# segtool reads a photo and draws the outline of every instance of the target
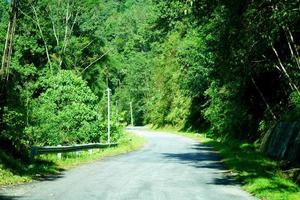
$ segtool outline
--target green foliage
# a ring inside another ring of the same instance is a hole
[[[171,125],[187,127],[191,126],[200,127],[198,123],[210,125],[211,133],[220,136],[230,135],[234,137],[255,140],[274,123],[274,119],[283,119],[287,114],[292,121],[297,119],[291,115],[298,115],[287,111],[289,106],[289,97],[291,93],[298,95],[295,88],[299,86],[299,64],[297,64],[297,46],[300,42],[296,39],[299,32],[296,27],[299,22],[299,16],[295,15],[296,5],[293,1],[264,3],[237,1],[232,2],[224,1],[208,1],[202,0],[185,2],[175,1],[156,1],[159,15],[154,24],[159,33],[159,43],[152,43],[153,62],[150,92],[151,101],[146,103],[146,122],[160,126]],[[264,121],[265,127],[259,129],[259,122]],[[284,69],[273,67],[282,65]],[[294,96],[293,105],[297,104]],[[300,109],[295,107],[294,111]]]
[[[290,96],[290,100],[293,105],[295,106],[297,110],[300,110],[300,96],[297,92],[293,92]]]
[[[244,109],[242,104],[238,101],[237,94],[238,94],[236,86],[233,82],[233,84],[224,85],[220,87],[217,83],[213,82],[210,86],[205,93],[210,99],[209,106],[205,109],[203,113],[205,117],[211,124],[213,133],[220,136],[227,134],[233,135],[233,133],[241,134],[243,130],[242,127],[239,127],[246,115],[245,109]]]
[[[95,142],[99,141],[100,135],[100,122],[97,118],[97,98],[87,86],[83,80],[70,71],[60,71],[57,75],[51,76],[47,79],[43,79],[41,88],[43,88],[44,92],[42,92],[38,98],[33,100],[30,106],[30,126],[26,127],[26,132],[33,141],[34,144],[43,145],[54,145],[63,144],[82,143]]]
[[[118,66],[113,65],[113,59],[108,60],[108,54],[112,48],[109,43],[109,38],[103,25],[107,20],[112,12],[110,8],[117,9],[119,3],[112,3],[101,1],[92,1],[88,0],[80,2],[72,1],[46,1],[42,0],[37,2],[27,1],[21,1],[18,5],[19,11],[17,17],[17,24],[15,33],[12,60],[9,70],[9,75],[5,80],[5,88],[2,88],[2,76],[0,96],[6,98],[1,103],[0,124],[4,123],[4,130],[1,125],[0,146],[5,149],[9,149],[15,156],[24,158],[31,145],[52,145],[107,141],[107,123],[105,115],[107,111],[99,103],[104,97],[107,84],[113,89],[118,85],[118,77],[123,74],[117,70]],[[1,2],[1,14],[0,33],[1,44],[4,48],[8,17],[8,4]],[[114,117],[111,122],[112,140],[116,141],[122,136],[121,125]]]
[[[290,95],[289,99],[289,103],[290,105],[288,111],[284,113],[282,118],[284,121],[288,121],[292,122],[294,121],[298,121],[298,120],[300,116],[300,96],[298,92],[292,92]]]

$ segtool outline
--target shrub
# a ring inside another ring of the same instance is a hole
[[[52,145],[77,143],[98,142],[100,138],[100,123],[97,115],[97,101],[98,99],[83,80],[71,71],[61,71],[57,74],[41,81],[43,91],[39,96],[39,97],[33,100],[30,106],[30,122],[26,129],[27,134],[31,137],[32,142],[37,145]]]

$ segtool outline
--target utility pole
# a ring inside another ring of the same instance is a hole
[[[101,124],[101,113],[102,111],[99,105],[98,111],[99,109],[99,114],[97,115],[98,119],[98,123]],[[101,131],[99,128],[98,132],[99,130],[99,143],[103,142],[101,140]]]
[[[118,100],[116,100],[115,103],[115,114],[118,122]]]
[[[107,88],[107,109],[108,107],[107,114],[107,118],[108,122],[107,123],[108,137],[108,144],[110,144],[110,90],[111,89]]]
[[[131,123],[132,128],[134,126],[133,121],[133,113],[132,104],[132,100],[130,103],[130,109]]]

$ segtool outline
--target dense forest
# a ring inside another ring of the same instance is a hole
[[[107,86],[112,90],[112,125],[113,141],[122,136],[122,127],[130,122],[129,105],[132,101],[135,125],[151,124],[159,127],[172,126],[185,130],[205,130],[214,137],[230,137],[251,142],[259,141],[266,132],[278,121],[298,121],[300,116],[300,59],[299,55],[300,43],[300,28],[299,2],[292,0],[266,0],[262,1],[244,0],[123,0],[66,0],[22,0],[1,1],[0,12],[0,49],[2,57],[0,103],[0,149],[8,149],[16,156],[26,158],[29,148],[33,145],[51,145],[95,142],[106,140],[106,105]]]

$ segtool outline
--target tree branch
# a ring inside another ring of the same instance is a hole
[[[81,72],[82,73],[86,70],[91,66],[97,62],[110,52],[112,49],[110,49],[107,51],[102,55],[89,64],[88,66],[84,68]]]
[[[44,36],[43,32],[41,28],[39,20],[35,7],[32,4],[31,6],[35,16],[36,20],[35,20],[39,30],[42,40],[43,40],[46,53],[47,57],[50,67],[51,74],[53,73],[51,59],[50,61],[50,57],[47,43]]]

